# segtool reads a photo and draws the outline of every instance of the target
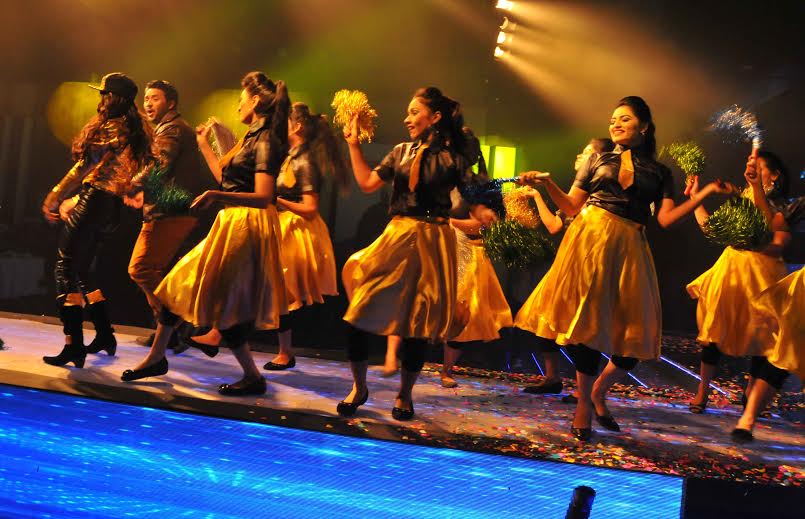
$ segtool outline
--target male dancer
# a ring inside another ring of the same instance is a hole
[[[161,309],[161,303],[154,295],[154,291],[164,276],[166,269],[197,224],[197,218],[188,214],[168,214],[142,189],[150,170],[144,170],[131,181],[132,189],[126,201],[127,205],[143,209],[143,224],[133,250],[128,269],[129,276],[143,291],[156,319]],[[155,80],[146,84],[143,107],[147,118],[155,126],[154,151],[164,172],[163,180],[177,185],[187,190],[194,196],[204,191],[204,182],[200,177],[204,175],[196,142],[195,130],[178,114],[178,92],[172,84],[163,80]],[[138,339],[138,343],[149,346],[153,340],[153,335]]]

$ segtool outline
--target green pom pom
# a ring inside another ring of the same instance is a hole
[[[703,149],[694,141],[690,141],[682,143],[676,142],[662,148],[659,155],[662,157],[667,153],[683,172],[688,177],[699,175],[704,171],[706,164],[706,156]]]
[[[482,231],[482,235],[485,251],[491,260],[502,263],[508,268],[529,268],[550,261],[554,258],[556,251],[554,244],[541,228],[533,228],[527,227],[515,221],[505,220],[497,222],[487,229]]]
[[[159,210],[167,215],[177,215],[186,214],[189,210],[192,201],[192,197],[189,192],[177,186],[171,180],[164,180],[168,170],[156,165],[147,176],[143,184],[143,189],[148,200],[155,204]]]
[[[772,238],[772,232],[762,213],[751,200],[743,197],[734,197],[728,200],[711,215],[705,223],[704,230],[705,236],[714,243],[724,246],[731,246],[736,249],[759,250],[770,242]]]

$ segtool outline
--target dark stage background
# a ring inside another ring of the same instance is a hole
[[[45,193],[70,167],[68,141],[92,113],[98,96],[81,85],[112,71],[125,71],[142,86],[150,79],[167,79],[179,87],[181,112],[194,125],[212,114],[231,121],[236,108],[232,98],[245,71],[258,69],[287,82],[294,98],[328,113],[333,92],[344,87],[364,90],[381,115],[375,142],[364,149],[373,161],[406,136],[401,118],[415,88],[434,84],[464,104],[468,122],[487,144],[517,147],[515,170],[538,169],[550,171],[569,187],[574,156],[590,137],[606,135],[611,110],[620,96],[641,94],[654,109],[659,145],[693,137],[708,153],[708,175],[741,183],[747,146],[725,145],[705,129],[715,111],[734,103],[753,109],[767,130],[766,147],[780,154],[791,169],[793,194],[801,196],[805,151],[801,140],[805,107],[805,41],[800,34],[804,11],[802,1],[749,2],[745,1],[692,2],[629,0],[516,2],[511,14],[499,11],[492,0],[295,0],[291,1],[127,0],[0,0],[0,310],[55,315],[52,272],[57,231],[45,224],[38,210]],[[683,286],[713,263],[721,250],[705,241],[692,218],[670,230],[648,228],[662,290],[665,331],[695,333],[694,306]],[[384,194],[364,195],[354,187],[346,197],[324,192],[321,209],[333,235],[340,266],[351,252],[373,240],[385,224]],[[145,299],[126,275],[126,265],[141,222],[134,211],[127,211],[120,229],[106,247],[98,266],[117,323],[151,325]],[[307,327],[296,334],[299,345],[333,348],[342,342],[340,318],[347,303],[338,297],[322,307],[304,310]],[[535,285],[539,273],[499,272],[514,311]],[[501,60],[492,54],[504,14],[517,26]],[[805,263],[801,238],[789,256],[790,262]],[[681,193],[682,174],[675,170]]]

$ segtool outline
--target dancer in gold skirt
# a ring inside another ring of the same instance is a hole
[[[350,416],[367,400],[369,392],[366,382],[369,334],[402,336],[401,385],[391,413],[396,420],[409,420],[415,415],[411,392],[424,363],[425,349],[429,343],[439,343],[458,334],[462,325],[454,321],[457,303],[456,237],[448,222],[451,189],[473,183],[472,163],[464,156],[467,137],[462,131],[463,121],[460,105],[434,87],[419,89],[410,102],[404,122],[412,142],[398,144],[373,171],[369,167],[359,146],[357,118],[345,130],[354,176],[363,192],[374,192],[386,182],[392,182],[393,191],[389,211],[393,218],[375,242],[352,256],[344,266],[342,277],[350,303],[344,318],[349,323],[348,354],[354,381],[352,391],[338,406],[339,415]]]
[[[275,182],[288,151],[287,128],[290,105],[285,85],[282,81],[274,82],[261,72],[249,72],[241,81],[242,88],[238,110],[241,122],[249,126],[245,135],[219,162],[208,141],[211,123],[197,128],[199,148],[222,189],[205,192],[194,200],[193,206],[202,208],[214,202],[224,204],[207,237],[178,262],[156,289],[155,294],[163,304],[154,342],[148,355],[136,369],[124,371],[122,379],[127,382],[168,372],[165,350],[170,336],[179,318],[198,326],[218,327],[245,373],[242,380],[219,386],[219,393],[226,395],[263,394],[266,390],[266,382],[254,362],[247,342],[252,329],[277,329],[281,314],[287,313],[286,293],[281,267],[279,246],[280,226],[275,204]]]
[[[281,232],[280,248],[289,312],[280,318],[279,333],[279,354],[263,366],[267,370],[282,370],[295,367],[296,363],[292,342],[292,333],[295,311],[303,306],[324,302],[324,296],[333,296],[338,294],[334,251],[327,226],[319,214],[319,194],[324,176],[332,176],[339,188],[347,184],[347,167],[325,115],[311,113],[307,105],[296,102],[292,107],[288,124],[289,154],[281,166],[277,184],[277,202]],[[217,347],[222,339],[219,329],[213,328],[207,334],[191,338],[191,343]]]
[[[557,394],[562,392],[563,386],[559,371],[559,362],[560,346],[553,340],[537,337],[537,347],[541,351],[545,365],[544,377],[536,384],[524,387],[523,392],[531,394]],[[551,212],[539,191],[534,189],[532,194],[543,226],[553,235],[565,230],[572,220],[559,210],[554,213]],[[586,161],[588,157],[594,153],[611,152],[615,146],[610,138],[592,138],[576,157],[573,168],[577,172]],[[561,400],[565,403],[577,403],[577,397],[573,395],[567,395]]]
[[[760,362],[755,366],[754,383],[747,391],[747,401],[742,415],[731,434],[733,441],[742,444],[754,441],[753,431],[757,417],[767,406],[790,373],[797,375],[801,380],[805,380],[805,321],[802,317],[805,313],[805,269],[801,268],[772,285],[754,298],[751,305],[751,323],[756,335],[767,341]],[[785,215],[787,223],[793,227],[805,216],[805,197],[801,197],[793,203],[782,205],[767,202],[762,183],[763,169],[758,159],[759,174],[748,169],[747,179],[752,187],[754,201],[758,207],[774,207]]]
[[[579,170],[570,193],[565,193],[550,178],[542,179],[539,172],[524,173],[521,177],[524,182],[536,186],[542,183],[553,201],[566,215],[577,216],[566,232],[553,264],[515,318],[515,326],[569,347],[576,369],[579,399],[570,431],[577,439],[590,439],[593,414],[604,428],[618,431],[619,427],[607,408],[605,399],[609,388],[641,359],[656,359],[660,352],[661,314],[659,291],[653,261],[644,231],[653,203],[658,207],[656,215],[661,227],[667,227],[691,212],[707,197],[715,193],[729,193],[732,188],[715,183],[707,185],[693,198],[677,206],[673,199],[673,183],[670,170],[656,161],[655,129],[649,107],[641,97],[629,96],[619,102],[610,120],[610,136],[617,146],[612,153],[593,153]],[[612,358],[596,381],[601,353],[609,354]]]
[[[781,256],[791,237],[784,215],[780,208],[784,205],[788,178],[785,166],[776,155],[762,150],[757,157],[749,156],[744,177],[754,179],[749,183],[753,192],[756,188],[770,201],[770,224],[774,234],[772,242],[761,251],[741,250],[728,246],[713,266],[689,284],[687,289],[691,297],[698,300],[696,317],[699,331],[697,340],[703,345],[700,364],[700,381],[697,392],[689,406],[690,412],[698,414],[705,412],[712,382],[721,355],[752,357],[750,375],[745,393],[749,395],[757,375],[765,363],[763,353],[771,339],[757,333],[750,317],[752,301],[764,290],[783,278],[787,272]],[[694,213],[700,226],[704,226],[709,215],[705,207],[699,206]],[[692,197],[698,193],[698,179],[694,179],[689,190]]]
[[[444,362],[440,375],[442,387],[452,388],[458,385],[451,372],[461,354],[464,344],[478,341],[489,342],[500,338],[499,330],[513,326],[512,313],[499,282],[492,263],[484,251],[483,243],[480,239],[481,220],[472,217],[465,219],[450,218],[451,225],[455,230],[457,239],[458,281],[457,300],[466,303],[469,316],[468,322],[460,334],[444,343]],[[484,213],[493,211],[490,207],[480,211],[475,211],[475,216],[486,221],[494,221],[503,215]]]

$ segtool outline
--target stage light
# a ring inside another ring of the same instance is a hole
[[[506,43],[508,36],[506,32],[502,31],[500,31],[497,38],[497,42],[499,45],[502,44]]]
[[[512,11],[514,4],[515,3],[509,0],[498,0],[497,5],[496,3],[496,8],[503,10],[510,11]]]
[[[494,50],[494,57],[498,59],[502,58],[506,53],[501,47],[497,46],[496,46]]]

